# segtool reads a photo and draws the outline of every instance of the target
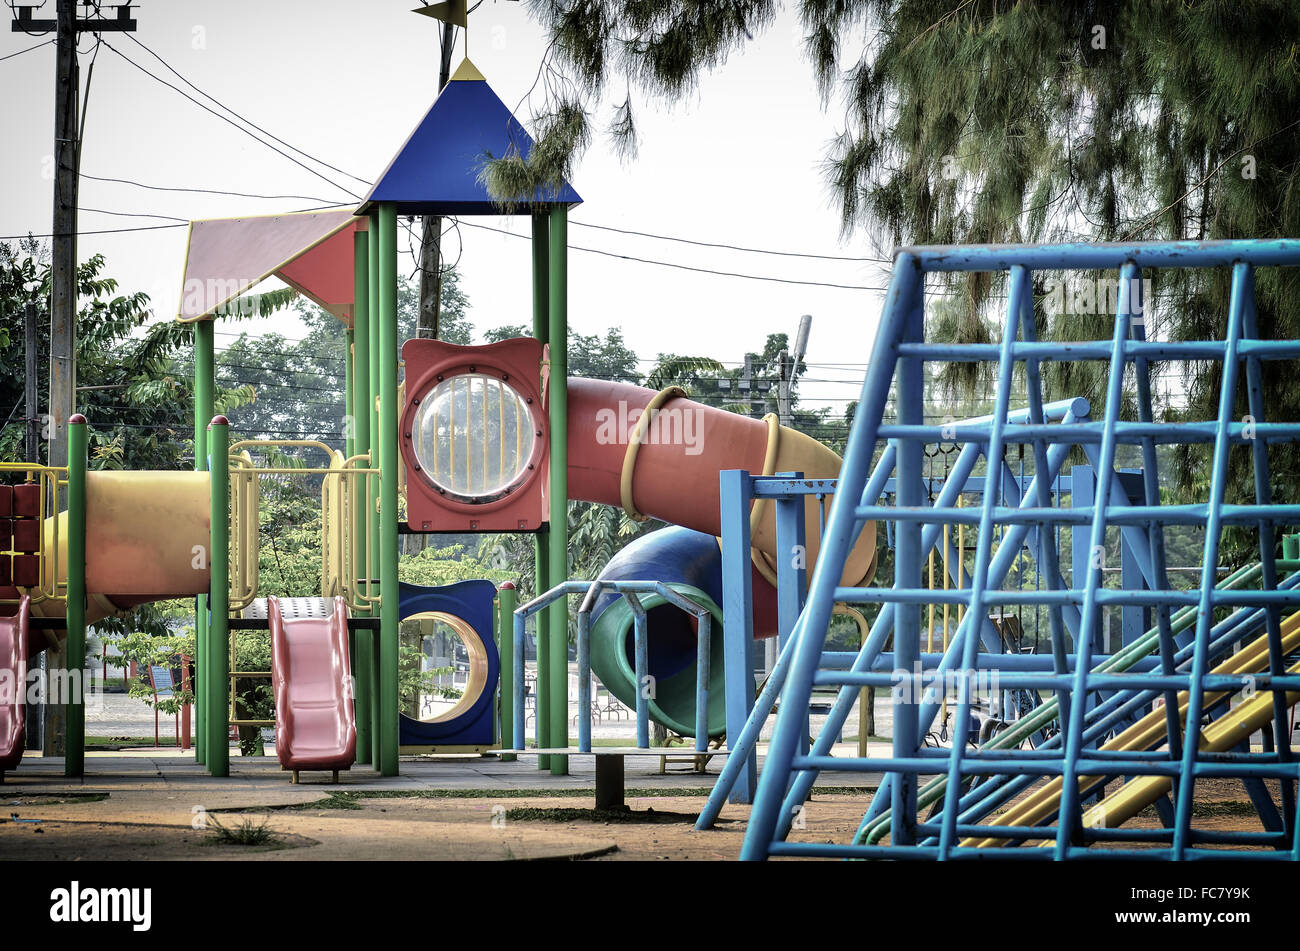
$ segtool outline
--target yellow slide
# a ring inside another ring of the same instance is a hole
[[[1118,827],[1171,788],[1172,777],[1148,776],[1129,781],[1084,815],[1084,825],[1088,827]],[[1260,691],[1202,731],[1201,749],[1210,752],[1224,751],[1238,744],[1242,738],[1265,724],[1272,716],[1272,693]],[[997,817],[997,825],[1030,826],[1047,822],[1058,810],[1063,779],[1057,776]],[[1101,750],[1146,751],[1167,740],[1167,720],[1164,708],[1158,708],[1101,746]],[[1266,672],[1268,667],[1267,635],[1263,635],[1212,669],[1215,674],[1244,675]],[[1282,648],[1288,653],[1300,647],[1300,616],[1300,611],[1285,619],[1282,628]],[[991,847],[1009,844],[1004,838],[972,838],[962,840],[962,846]],[[1080,796],[1085,795],[1102,783],[1104,776],[1079,776],[1078,781]],[[1179,692],[1178,697],[1180,722],[1184,727],[1189,698],[1187,692]],[[1204,707],[1223,699],[1227,691],[1206,692]],[[1300,701],[1300,693],[1287,693],[1287,707]],[[1290,672],[1300,670],[1299,663]]]

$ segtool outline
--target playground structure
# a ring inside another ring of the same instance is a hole
[[[67,469],[21,464],[35,537],[5,562],[21,573],[7,593],[16,606],[20,587],[32,590],[40,647],[66,629],[70,656],[83,653],[86,624],[153,599],[196,596],[196,758],[215,776],[229,775],[229,728],[272,725],[240,715],[234,696],[237,679],[268,678],[296,705],[282,671],[314,666],[296,653],[288,621],[258,594],[258,510],[262,480],[293,476],[320,479],[322,500],[322,599],[343,598],[354,688],[332,674],[324,703],[340,712],[350,690],[358,761],[395,776],[402,752],[484,752],[501,746],[501,724],[512,722],[513,684],[497,703],[499,672],[515,670],[509,623],[498,650],[493,638],[495,586],[481,581],[430,590],[397,581],[397,541],[401,531],[533,531],[540,589],[567,573],[566,507],[570,497],[622,505],[637,518],[656,516],[691,528],[656,538],[652,556],[633,562],[633,574],[684,560],[689,546],[712,545],[712,563],[680,577],[661,575],[643,605],[660,634],[650,651],[651,669],[667,683],[661,663],[680,668],[681,641],[695,660],[694,633],[666,638],[659,603],[681,587],[707,599],[718,616],[717,472],[736,462],[764,472],[789,464],[827,477],[838,470],[838,456],[796,431],[691,403],[674,387],[658,393],[637,387],[567,379],[566,213],[580,198],[566,183],[554,193],[520,199],[533,224],[534,337],[469,349],[426,339],[406,342],[407,384],[399,390],[396,300],[397,216],[419,214],[500,214],[477,178],[482,155],[528,151],[532,142],[471,64],[465,61],[358,209],[192,222],[178,319],[193,326],[195,353],[195,473],[86,472],[86,421],[73,419]],[[230,421],[215,412],[215,320],[242,307],[248,290],[274,275],[340,319],[347,338],[344,451],[310,440],[230,440]],[[473,659],[470,691],[450,714],[421,721],[398,712],[398,624],[419,617],[446,622],[463,638]],[[538,632],[539,745],[552,750],[568,748],[568,606],[558,602],[542,614]],[[620,604],[599,603],[594,664],[621,698],[633,705],[631,676],[617,679]],[[231,632],[263,629],[281,649],[276,671],[238,670]],[[657,716],[683,729],[696,703],[689,678],[655,706]],[[68,703],[68,775],[84,770],[84,714],[75,699]],[[753,572],[769,576],[775,551],[770,519],[755,511]],[[867,583],[874,566],[874,538],[868,534],[846,570],[845,583]],[[683,444],[673,419],[698,427],[699,455]],[[539,756],[539,765],[562,774],[568,767],[563,754]],[[722,723],[720,695],[704,707],[710,723]],[[278,749],[287,769],[314,759]],[[700,482],[700,493],[680,493],[681,478]],[[67,488],[67,511],[57,514],[59,489]],[[299,735],[280,722],[282,743]]]
[[[772,679],[783,681],[782,701],[741,856],[806,855],[869,858],[1300,858],[1289,709],[1298,697],[1295,627],[1297,537],[1289,536],[1278,558],[1278,530],[1297,521],[1300,506],[1272,503],[1268,447],[1300,436],[1296,421],[1270,421],[1262,400],[1263,362],[1300,356],[1300,342],[1259,339],[1254,298],[1255,270],[1300,264],[1300,241],[902,249],[897,255],[890,289],[807,599]],[[1141,315],[1157,303],[1139,299],[1144,268],[1230,268],[1231,292],[1223,340],[1149,343]],[[944,271],[1004,273],[1008,290],[1001,343],[963,346],[924,342],[925,275]],[[1033,280],[1035,270],[1118,274],[1113,338],[1062,345],[1037,342]],[[880,770],[886,775],[852,843],[787,842],[785,838],[819,770]],[[927,749],[920,740],[940,709],[945,677],[955,682],[956,723],[967,723],[980,673],[996,672],[999,687],[1051,693],[1050,699],[974,751],[958,740],[946,749]],[[928,426],[920,412],[925,361],[996,361],[996,405],[990,419]],[[1223,366],[1218,413],[1212,420],[1155,421],[1150,367],[1156,361],[1216,360]],[[885,758],[830,758],[827,751],[859,686],[893,686],[893,754]],[[1042,361],[1101,360],[1107,368],[1104,418],[1094,423],[1076,406],[1054,420],[1043,400]],[[893,588],[846,588],[837,577],[861,519],[892,520],[896,569]],[[1046,670],[998,654],[990,609],[1041,604],[1050,612],[1051,652]],[[1197,778],[1238,778],[1258,811],[1263,831],[1217,831],[1193,825],[1192,801]],[[1213,444],[1208,497],[1192,504],[1161,504],[1159,447],[1193,442]],[[968,586],[938,591],[922,586],[923,566],[948,525],[975,526],[978,540]],[[822,652],[827,623],[837,600],[881,605],[870,637],[846,668]],[[1198,589],[1176,590],[1168,581],[1164,528],[1188,523],[1206,526]],[[1109,657],[1097,650],[1101,613],[1110,604],[1151,609],[1156,625]],[[1075,446],[1086,453],[1098,474],[1094,499],[1068,508],[1052,506],[1050,485]],[[1033,479],[1003,505],[988,487],[989,470],[1004,467],[1004,445],[1032,446]],[[923,609],[930,604],[961,606],[965,614],[941,657],[920,654]],[[1218,581],[1221,534],[1227,524],[1257,531],[1260,560]],[[923,447],[947,442],[965,447],[938,498],[925,498]],[[828,722],[810,750],[800,712],[815,685],[836,685],[840,692]],[[1228,498],[1228,456],[1234,444],[1249,447],[1255,498],[1238,504]],[[1143,495],[1130,505],[1114,463],[1121,443],[1141,447]],[[1005,591],[1006,573],[1027,544],[1046,583],[1045,591]],[[1142,581],[1122,590],[1103,586],[1103,571],[1115,555],[1112,528]],[[1086,556],[1064,580],[1058,529],[1087,535]],[[955,504],[978,456],[986,459],[986,484],[977,508]],[[1162,828],[1117,828],[1148,805],[1155,805]],[[1137,421],[1121,419],[1126,372],[1136,381]],[[1026,410],[1010,407],[1013,379],[1021,372],[1029,390]],[[1019,745],[1054,719],[1061,731],[1027,751]],[[890,472],[896,479],[896,505],[878,504]],[[892,672],[881,670],[882,648],[893,635]],[[1251,750],[1251,733],[1266,728],[1264,752]],[[883,421],[892,389],[898,422]],[[999,807],[1042,782],[1028,797],[1002,812]],[[1278,780],[1280,811],[1263,780]],[[1085,810],[1116,779],[1120,788]],[[888,446],[872,468],[878,439]]]
[[[466,59],[358,209],[192,222],[179,318],[195,328],[195,472],[87,472],[86,419],[70,419],[68,467],[8,464],[0,499],[8,546],[0,562],[0,666],[22,679],[27,660],[66,632],[68,656],[82,657],[88,623],[153,599],[196,597],[196,757],[214,777],[230,775],[229,728],[275,724],[282,768],[338,772],[360,764],[394,777],[405,752],[535,754],[538,767],[565,774],[569,752],[591,752],[591,673],[636,715],[636,747],[648,750],[651,719],[727,759],[697,826],[708,829],[726,800],[754,803],[743,857],[794,855],[893,858],[1224,857],[1218,846],[1253,846],[1230,856],[1300,860],[1300,833],[1289,712],[1300,695],[1300,620],[1284,613],[1300,599],[1300,536],[1274,550],[1279,530],[1300,523],[1300,506],[1271,502],[1268,445],[1300,437],[1296,421],[1269,421],[1261,399],[1262,361],[1300,357],[1300,342],[1259,340],[1254,309],[1254,269],[1300,264],[1300,241],[901,250],[844,459],[793,429],[696,404],[681,391],[567,378],[567,209],[582,200],[568,183],[513,204],[532,221],[533,336],[475,348],[419,339],[397,346],[397,229],[400,216],[501,214],[477,177],[482,155],[526,154],[532,141]],[[273,275],[339,318],[347,341],[344,449],[309,440],[235,440],[215,408],[215,321]],[[322,586],[305,605],[258,596],[258,511],[262,480],[296,476],[321,481]],[[399,534],[510,531],[535,535],[537,597],[516,607],[514,587],[476,580],[431,589],[398,581]],[[1145,268],[1231,268],[1231,299],[1223,341],[1147,342],[1138,291]],[[448,713],[420,720],[398,709],[398,636],[402,623],[446,623],[470,652],[469,689]],[[1006,276],[1007,306],[1001,343],[963,346],[925,342],[925,274],[975,270]],[[1117,272],[1114,337],[1062,346],[1036,340],[1034,273]],[[793,819],[824,769],[885,773],[853,843],[787,842]],[[628,544],[594,580],[568,579],[568,500],[620,505],[631,517],[671,523]],[[988,416],[931,426],[922,415],[924,364],[938,360],[997,364],[995,406]],[[1224,395],[1214,420],[1156,423],[1150,373],[1154,361],[1221,360]],[[1192,824],[1192,794],[1197,777],[1237,778],[1258,812],[1263,832],[1215,832]],[[892,755],[868,758],[862,724],[856,758],[829,755],[866,686],[893,689]],[[1209,495],[1193,505],[1160,504],[1161,446],[1213,444]],[[1101,360],[1110,371],[1100,420],[1085,398],[1046,401],[1040,365],[1047,360]],[[1170,585],[1163,528],[1205,524],[1199,589]],[[1259,562],[1219,578],[1220,535],[1227,524],[1259,532]],[[22,759],[24,709],[21,695],[0,705],[0,778]],[[234,702],[237,678],[271,679],[276,720],[242,718]],[[231,632],[265,630],[274,648],[272,671],[239,671]],[[526,736],[524,656],[528,618],[536,618],[539,700],[531,747]],[[1256,498],[1240,504],[1227,496],[1227,455],[1240,444],[1250,450]],[[84,773],[84,716],[77,693],[67,697],[67,775]],[[578,740],[569,744],[569,598],[577,594]],[[833,613],[849,614],[862,632],[858,651],[824,650]],[[753,642],[775,636],[780,659],[755,697]],[[816,687],[839,691],[822,730],[810,739],[809,701]],[[893,587],[874,587],[880,522],[895,560]],[[758,734],[775,708],[778,722],[761,775],[757,769]],[[1118,828],[1153,803],[1161,829]],[[1121,420],[1126,377],[1135,382],[1139,420]],[[1119,445],[1140,447],[1141,469],[1117,466]],[[1026,382],[1028,406],[1012,406],[1013,380]],[[1118,607],[1117,651],[1102,619]],[[1036,649],[1027,650],[1023,610],[1032,612]],[[1268,748],[1255,753],[1249,737],[1262,729]],[[1036,650],[1045,614],[1048,651]],[[1279,781],[1280,810],[1265,780]]]

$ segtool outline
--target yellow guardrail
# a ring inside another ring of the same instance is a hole
[[[60,535],[61,521],[58,517],[58,492],[67,487],[67,467],[53,467],[32,463],[0,462],[0,475],[21,475],[25,484],[37,484],[39,489],[41,521],[36,554],[38,558],[38,584],[33,587],[24,586],[20,589],[29,595],[33,606],[49,600],[66,601],[66,580],[60,583]],[[0,604],[17,604],[19,599],[0,599]]]
[[[381,600],[377,590],[378,556],[371,547],[371,531],[356,531],[359,516],[365,515],[363,523],[368,528],[378,513],[369,511],[365,500],[373,493],[377,497],[379,470],[370,467],[369,454],[359,454],[349,458],[319,440],[254,440],[241,440],[230,447],[231,523],[231,576],[230,609],[239,611],[257,598],[260,545],[258,506],[260,497],[259,480],[265,477],[322,475],[321,594],[327,598],[342,595],[352,611],[367,610]],[[319,450],[327,457],[325,466],[265,466],[255,464],[250,452],[293,448]]]

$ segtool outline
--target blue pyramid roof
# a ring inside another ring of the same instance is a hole
[[[486,159],[503,157],[513,149],[527,157],[535,143],[475,68],[465,60],[359,206],[357,214],[368,213],[376,202],[394,202],[398,214],[441,215],[496,215],[502,213],[478,178]],[[556,194],[541,192],[519,203],[526,209],[531,204],[579,204],[582,199],[566,181]]]

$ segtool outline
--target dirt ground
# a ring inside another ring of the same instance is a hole
[[[282,808],[241,808],[198,814],[173,804],[130,801],[132,797],[0,794],[0,861],[27,859],[74,860],[149,860],[153,859],[282,861],[344,859],[675,861],[735,860],[742,844],[749,806],[727,805],[714,829],[698,832],[692,826],[706,799],[699,795],[629,795],[625,812],[596,813],[587,794],[462,797],[334,792],[323,786],[321,799]],[[791,841],[849,842],[869,801],[868,794],[818,793],[806,807]],[[1194,826],[1215,829],[1260,829],[1238,782],[1209,779],[1198,785]],[[217,843],[218,825],[234,831],[264,826],[272,840],[252,845]],[[1131,824],[1155,828],[1159,821],[1151,810]]]

